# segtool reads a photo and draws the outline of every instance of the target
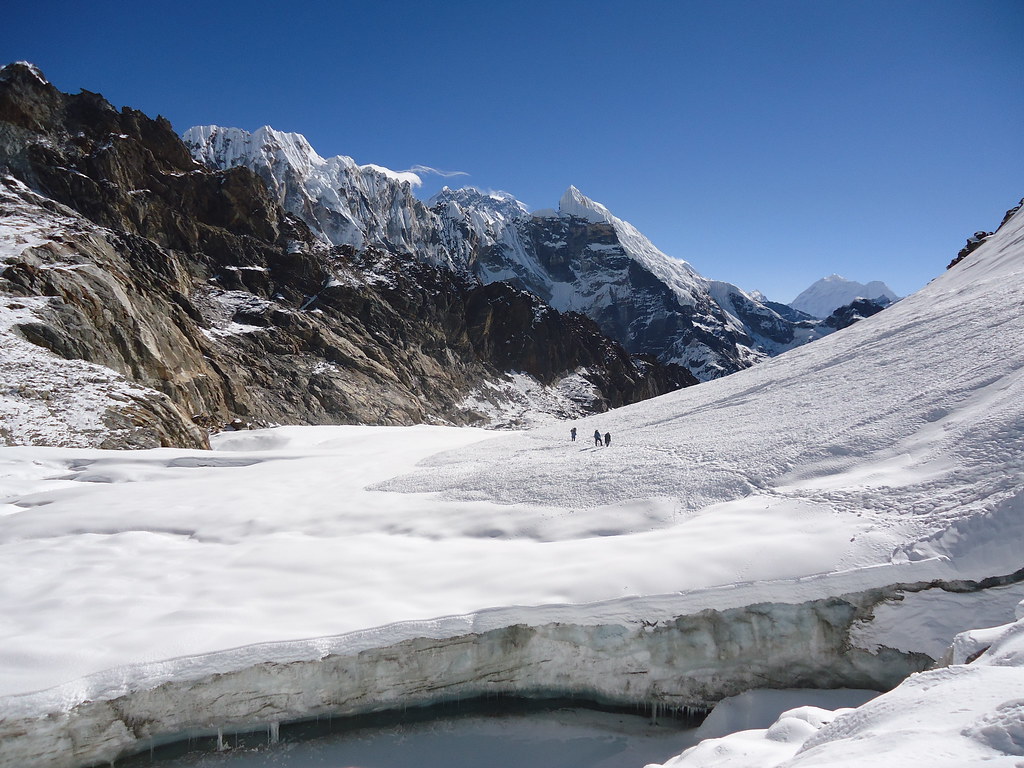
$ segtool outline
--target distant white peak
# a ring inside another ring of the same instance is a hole
[[[471,212],[488,220],[510,220],[530,216],[528,207],[509,193],[498,190],[481,190],[471,186],[455,189],[446,186],[429,200],[428,205],[433,207],[439,204],[446,205],[449,211],[456,209],[465,214]]]
[[[570,186],[563,195],[559,202],[559,213],[566,216],[571,216],[595,223],[612,223],[615,218],[605,206],[592,200],[584,195],[574,186]]]
[[[746,292],[748,296],[763,304],[769,301],[763,292],[755,289],[751,291]]]
[[[900,297],[892,291],[883,281],[872,281],[864,285],[869,298],[885,297],[891,301],[897,301]]]
[[[490,201],[500,204],[512,204],[527,210],[525,205],[519,201],[510,193],[499,190],[482,190],[473,186],[467,186],[455,189],[445,185],[430,201],[453,199],[460,202],[475,203]]]
[[[836,309],[849,303],[858,298],[876,299],[882,297],[894,302],[898,297],[884,282],[874,281],[864,284],[842,277],[836,273],[815,282],[792,301],[789,306],[816,317],[826,318]]]
[[[252,133],[254,143],[265,146],[271,146],[283,149],[292,149],[322,160],[305,137],[300,133],[278,131],[266,124]]]

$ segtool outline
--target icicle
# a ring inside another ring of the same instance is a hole
[[[269,744],[277,744],[279,741],[279,721],[272,721],[269,725]]]
[[[223,731],[221,727],[218,727],[217,738],[217,751],[225,751],[226,748],[224,743],[223,736]]]

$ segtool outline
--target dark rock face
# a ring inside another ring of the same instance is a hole
[[[573,360],[588,371],[585,377],[605,395],[605,406],[616,407],[697,383],[688,370],[674,364],[662,365],[649,355],[632,356],[621,346],[602,334],[597,324],[581,313],[557,313],[531,293],[516,289],[504,282],[475,287],[469,298],[469,335],[477,354],[493,361],[501,368],[523,370],[546,384],[552,384],[564,374],[564,360]]]
[[[787,345],[794,341],[794,321],[782,315],[766,304],[754,301],[738,292],[728,291],[728,302],[736,316],[752,334],[780,345]],[[801,315],[797,310],[790,310]]]
[[[874,299],[858,299],[851,303],[837,309],[821,323],[831,328],[838,330],[848,327],[854,323],[878,313],[891,304],[884,296]]]
[[[57,221],[46,240],[0,262],[0,296],[52,298],[15,331],[61,357],[102,364],[169,398],[173,407],[204,426],[217,426],[238,419],[255,423],[474,423],[480,416],[460,404],[475,387],[508,371],[525,371],[547,384],[582,368],[601,396],[587,407],[601,410],[694,383],[684,371],[633,358],[581,316],[560,314],[505,284],[485,286],[453,271],[374,248],[326,247],[272,200],[263,182],[245,167],[212,172],[196,163],[167,121],[126,108],[119,112],[95,93],[63,94],[23,64],[0,69],[0,169],[5,175],[4,204],[25,218]],[[158,438],[163,444],[198,445],[205,438],[181,423]]]
[[[949,269],[958,264],[971,253],[975,250],[989,237],[994,233],[980,230],[967,239],[965,246],[958,252],[957,257],[950,262],[946,268]]]
[[[772,301],[765,301],[764,305],[775,312],[780,316],[794,323],[797,323],[816,320],[813,316],[792,307],[788,305]]]

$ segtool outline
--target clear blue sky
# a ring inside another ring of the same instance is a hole
[[[668,254],[688,260],[702,273],[787,302],[816,279],[834,272],[864,282],[879,278],[904,295],[937,276],[975,229],[991,229],[1024,194],[1024,0],[857,0],[546,2],[229,2],[126,3],[119,2],[10,2],[0,27],[0,59],[33,61],[63,91],[99,91],[112,102],[168,117],[177,130],[213,123],[252,130],[264,124],[304,134],[322,156],[341,154],[400,170],[419,164],[468,173],[447,183],[510,191],[533,208],[553,207],[570,183],[636,226]],[[420,196],[432,194],[445,180],[426,178]]]

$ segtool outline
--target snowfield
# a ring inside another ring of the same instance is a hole
[[[403,681],[449,651],[443,643],[526,626],[549,638],[567,631],[596,656],[548,656],[546,686],[557,683],[560,664],[602,688],[601,651],[647,641],[627,662],[643,670],[678,617],[761,604],[790,605],[899,584],[919,584],[912,596],[885,602],[852,633],[867,658],[883,647],[931,656],[979,619],[996,625],[1014,621],[1024,525],[1024,222],[1022,211],[959,266],[877,316],[732,376],[598,416],[510,435],[439,427],[292,427],[219,435],[213,452],[163,449],[131,452],[28,447],[0,448],[0,765],[86,765],[157,738],[129,715],[66,735],[77,711],[143,692],[151,722],[186,730],[240,722],[242,708],[218,715],[199,711],[158,716],[160,692],[215,685],[292,674],[273,665],[312,664],[393,648],[431,648],[413,661],[395,655],[389,669]],[[915,675],[893,692],[842,714],[799,706],[768,729],[700,744],[668,766],[912,764],[923,752],[931,765],[1017,765],[1024,754],[1019,624],[991,634],[981,659]],[[1010,577],[986,590],[949,599],[929,582]],[[437,671],[469,682],[475,673],[454,655]],[[532,664],[528,649],[502,639],[505,654]],[[612,433],[611,447],[594,447],[593,431]],[[657,664],[686,666],[670,654]]]

